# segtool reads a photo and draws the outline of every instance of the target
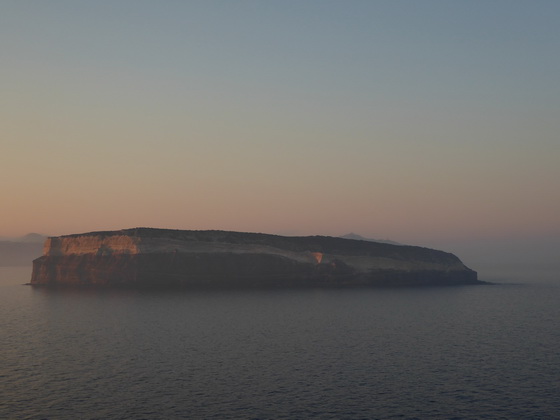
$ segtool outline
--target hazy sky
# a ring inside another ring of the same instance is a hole
[[[448,240],[560,235],[560,1],[475,0],[471,1],[351,1],[273,0],[251,1],[37,1],[3,0],[0,4],[0,49],[1,199],[0,236],[20,235],[34,231],[52,235],[143,226],[194,229],[221,229],[289,234],[344,234],[350,232],[411,243],[429,243]]]

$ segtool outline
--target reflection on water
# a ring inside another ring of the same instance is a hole
[[[502,274],[507,281],[500,285],[418,289],[191,292],[158,292],[37,289],[21,285],[29,280],[30,269],[0,268],[2,355],[1,377],[6,390],[0,418],[309,418],[390,418],[394,417],[445,418],[552,418],[560,416],[560,336],[558,330],[560,286],[554,273],[547,277],[537,272]]]

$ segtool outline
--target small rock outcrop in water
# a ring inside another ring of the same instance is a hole
[[[48,238],[45,243],[43,256],[33,261],[32,285],[53,286],[230,288],[399,286],[475,284],[479,283],[476,272],[468,268],[453,254],[415,246],[403,246],[323,236],[287,237],[267,234],[220,231],[198,231],[137,228],[118,231],[96,232]]]

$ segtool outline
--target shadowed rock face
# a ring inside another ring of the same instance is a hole
[[[45,243],[43,256],[34,261],[31,284],[49,286],[152,287],[221,288],[324,287],[443,285],[479,283],[475,272],[464,266],[460,260],[452,254],[420,247],[403,246],[322,236],[290,237],[263,234],[219,231],[195,231],[138,228],[118,231],[98,232],[49,238]]]

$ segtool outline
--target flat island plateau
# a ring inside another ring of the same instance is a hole
[[[118,230],[50,237],[45,242],[43,256],[34,259],[31,286],[161,288],[226,289],[241,288],[356,287],[452,285],[479,284],[477,273],[467,267],[453,254],[427,248],[324,236],[291,237],[267,234],[208,230],[204,231],[143,228]]]

